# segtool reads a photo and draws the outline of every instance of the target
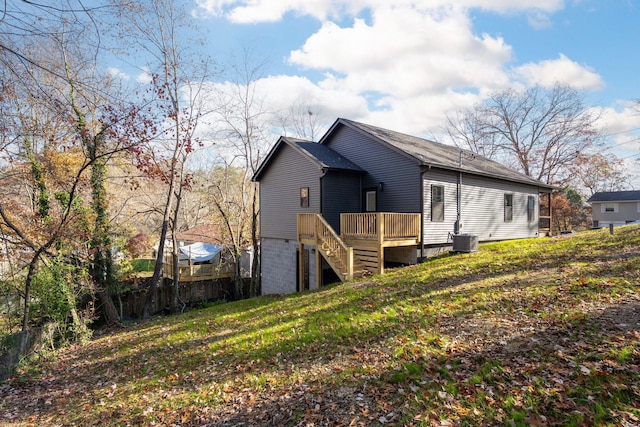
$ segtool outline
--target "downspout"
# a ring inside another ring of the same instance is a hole
[[[454,227],[454,234],[459,234],[461,227],[461,201],[462,179],[462,172],[459,170],[457,178],[457,195],[456,206],[457,210],[456,215],[456,221]]]
[[[454,234],[459,235],[461,227],[461,202],[462,180],[462,171],[463,170],[459,169],[457,176],[457,183],[456,206],[456,221],[454,227]],[[459,154],[459,160],[458,165],[461,169],[462,163],[462,159],[463,151],[461,150]]]
[[[322,168],[322,173],[319,179],[319,193],[320,191],[319,198],[320,204],[319,208],[321,216],[323,213],[323,204],[324,206],[323,200],[323,196],[324,192],[323,190],[324,178],[327,172],[327,168]]]
[[[359,212],[363,212],[364,193],[362,181],[363,181],[363,176],[361,173],[359,176]]]
[[[425,211],[424,202],[424,175],[431,170],[431,165],[428,165],[426,169],[423,169],[420,173],[420,224],[421,233],[420,252],[420,257],[421,261],[424,260],[424,241],[425,237],[424,222],[424,209]]]

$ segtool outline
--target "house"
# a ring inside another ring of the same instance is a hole
[[[179,246],[185,246],[197,243],[210,243],[219,246],[224,246],[228,248],[227,243],[224,238],[225,234],[223,227],[219,224],[204,224],[199,225],[180,233],[176,234]],[[252,246],[241,248],[240,263],[240,273],[242,278],[251,278],[251,267],[253,262],[254,250]]]
[[[592,219],[594,228],[623,225],[640,219],[640,191],[615,191],[611,192],[596,192],[586,201],[592,205]]]
[[[217,245],[223,244],[222,238],[222,227],[217,224],[203,224],[176,234],[176,238],[178,242],[179,246],[184,246],[199,242],[204,243],[209,243]]]
[[[534,237],[549,233],[551,220],[549,208],[552,187],[483,157],[455,147],[349,120],[340,117],[318,142],[285,137],[280,137],[252,178],[260,184],[260,234],[261,238],[262,294],[287,293],[320,286],[326,283],[384,271],[385,265],[413,263],[452,244],[454,236],[474,234],[481,241]]]

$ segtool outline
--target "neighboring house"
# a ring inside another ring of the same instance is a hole
[[[592,205],[592,213],[593,227],[607,227],[612,224],[615,226],[623,225],[640,219],[640,191],[615,191],[611,192],[596,192],[586,201]]]
[[[191,266],[198,264],[218,264],[222,269],[213,269],[203,266],[198,268],[208,273],[199,272],[196,276],[203,276],[211,273],[213,278],[232,277],[235,270],[235,263],[231,262],[232,256],[229,247],[222,239],[223,229],[219,224],[202,224],[176,234],[179,250],[182,254],[180,259],[181,267]],[[240,263],[240,275],[244,278],[250,278],[253,255],[253,248],[241,248]],[[164,273],[166,277],[172,277],[171,252],[165,252],[165,264]],[[211,252],[215,252],[214,257],[208,257]],[[222,249],[217,251],[211,247]],[[193,269],[182,268],[186,271]]]
[[[224,243],[221,238],[222,234],[222,229],[220,225],[216,224],[203,224],[176,234],[176,238],[179,246],[184,246],[199,242],[220,245]]]
[[[337,280],[346,280],[368,273],[383,273],[385,264],[396,263],[411,264],[444,247],[451,246],[453,235],[474,234],[481,241],[534,237],[549,233],[550,212],[540,210],[541,198],[548,207],[552,187],[483,157],[458,148],[345,119],[338,119],[318,143],[281,136],[252,178],[260,183],[260,234],[261,238],[262,294],[287,293],[315,287]]]

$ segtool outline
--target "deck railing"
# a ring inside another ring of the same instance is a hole
[[[344,238],[355,239],[394,239],[417,238],[419,241],[420,231],[420,215],[407,213],[380,213],[351,213],[341,214],[341,234]]]
[[[299,238],[303,237],[312,238],[316,238],[316,219],[319,214],[303,214],[301,213],[297,215],[297,220],[298,234]]]
[[[353,278],[353,249],[345,244],[326,221],[320,214],[298,214],[298,234],[299,238],[314,239],[320,251],[325,255],[327,260],[332,266],[344,279],[349,280]]]
[[[225,263],[189,265],[183,265],[178,267],[179,279],[180,282],[188,282],[210,280],[233,277],[235,273],[235,263],[227,262]],[[173,264],[170,262],[163,262],[163,276],[168,278],[173,279]]]

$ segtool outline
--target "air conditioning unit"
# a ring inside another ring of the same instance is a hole
[[[453,235],[453,252],[464,252],[466,253],[475,252],[478,250],[478,236],[474,234],[463,233]]]

